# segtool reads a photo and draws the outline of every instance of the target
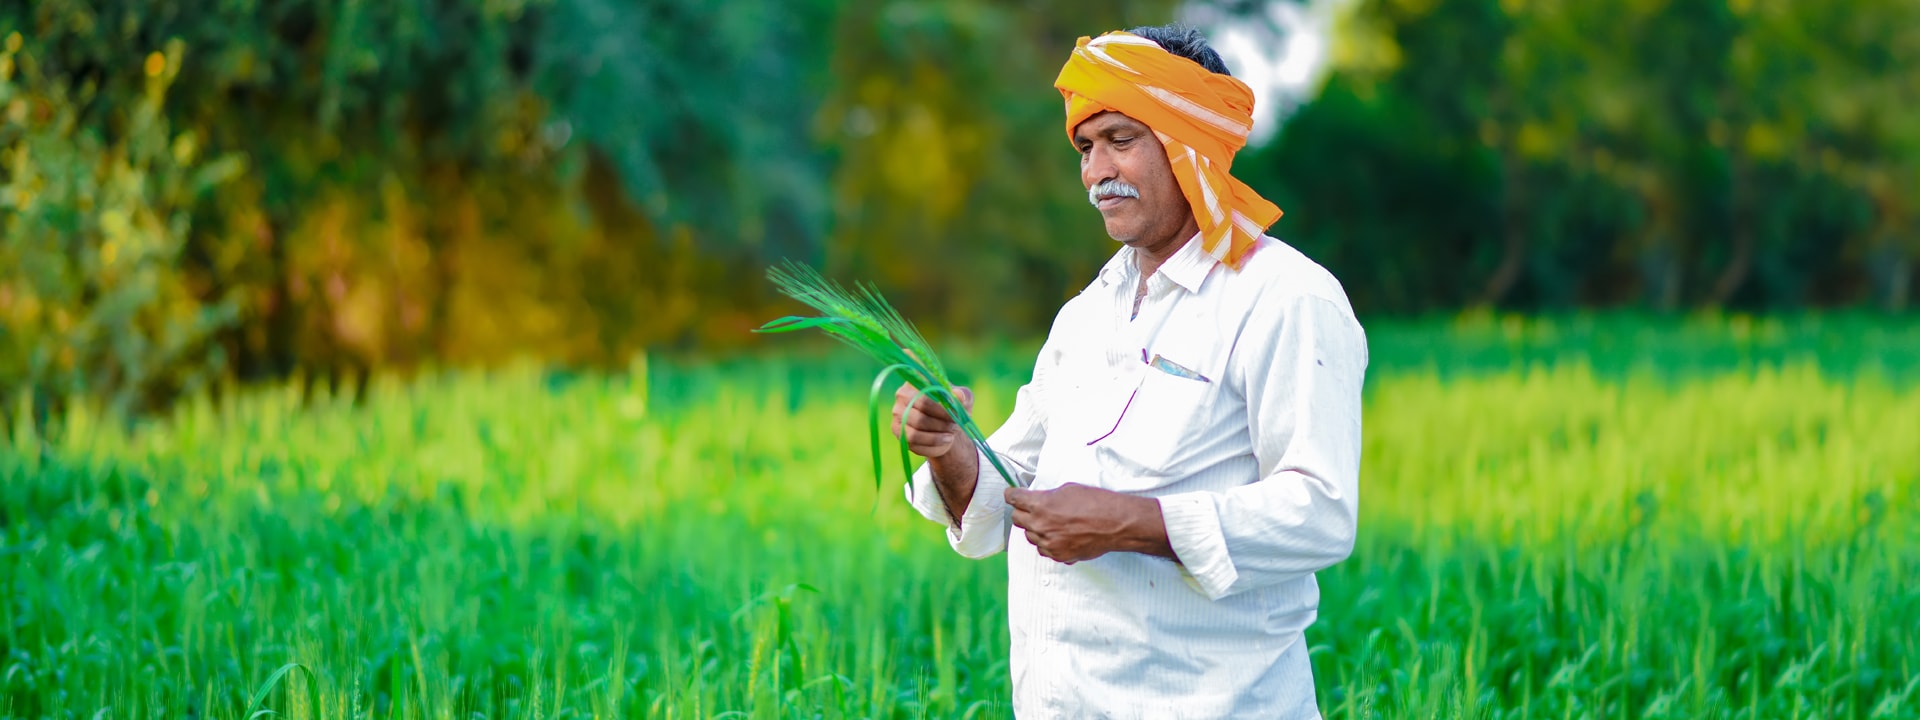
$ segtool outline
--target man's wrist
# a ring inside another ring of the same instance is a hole
[[[965,447],[956,447],[940,457],[929,459],[936,483],[955,489],[970,490],[977,479],[978,471],[978,457],[970,443]]]
[[[957,445],[941,456],[928,460],[933,482],[955,528],[960,528],[962,516],[966,513],[977,486],[978,468],[978,454],[969,442],[963,446]]]
[[[1178,560],[1172,549],[1159,501],[1155,498],[1125,495],[1123,545],[1122,550]]]

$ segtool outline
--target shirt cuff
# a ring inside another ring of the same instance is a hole
[[[936,486],[931,471],[931,463],[924,463],[914,474],[912,484],[907,490],[911,504],[926,518],[945,525],[950,544],[957,553],[970,558],[984,558],[1005,549],[1007,510],[1003,493],[1009,484],[992,467],[990,459],[976,448],[977,472],[974,491],[968,506],[961,514],[959,528],[955,527]]]
[[[1212,493],[1195,492],[1170,495],[1158,498],[1171,547],[1184,569],[1187,583],[1213,601],[1228,595],[1238,576],[1230,557]]]

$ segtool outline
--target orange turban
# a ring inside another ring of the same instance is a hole
[[[1169,53],[1151,40],[1118,30],[1094,39],[1082,37],[1054,83],[1066,100],[1066,130],[1070,140],[1077,125],[1102,111],[1116,111],[1148,125],[1163,144],[1174,173],[1198,225],[1203,250],[1237,271],[1264,231],[1283,214],[1280,209],[1228,173],[1234,156],[1245,145],[1252,123],[1253,95],[1246,84],[1230,76],[1214,73],[1188,59]]]

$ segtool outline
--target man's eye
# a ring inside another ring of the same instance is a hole
[[[1130,144],[1135,138],[1131,137],[1120,137],[1114,139],[1112,142],[1115,146],[1124,147]]]

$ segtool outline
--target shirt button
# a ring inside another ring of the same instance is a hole
[[[1052,586],[1052,576],[1049,574],[1043,574],[1040,583],[1043,586]]]

